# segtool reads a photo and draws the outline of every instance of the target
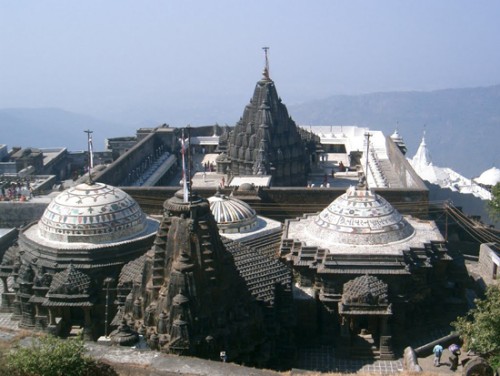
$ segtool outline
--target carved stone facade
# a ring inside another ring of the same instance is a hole
[[[309,167],[309,156],[306,143],[302,138],[297,126],[289,115],[286,107],[277,93],[274,83],[265,69],[263,78],[258,81],[252,98],[244,110],[243,115],[232,131],[221,136],[219,150],[225,151],[217,160],[219,172],[228,173],[232,175],[271,175],[273,186],[306,186]]]
[[[422,312],[432,307],[438,312],[443,312],[447,290],[447,268],[451,261],[444,244],[444,240],[433,222],[404,217],[380,196],[360,185],[349,189],[321,212],[286,221],[279,255],[289,263],[294,270],[298,280],[297,289],[305,292],[311,298],[303,300],[299,310],[322,312],[321,317],[312,328],[305,321],[303,331],[317,330],[339,340],[339,349],[343,349],[347,355],[357,355],[363,347],[369,351],[368,356],[374,356],[370,349],[374,346],[381,359],[393,358],[392,341],[393,334],[404,333],[409,323],[414,324],[423,318]]]
[[[191,203],[183,203],[182,191],[164,203],[164,215],[152,248],[147,254],[124,267],[119,279],[117,300],[119,305],[118,314],[113,324],[125,322],[139,333],[144,335],[149,346],[164,352],[218,359],[220,351],[225,351],[229,360],[248,364],[265,365],[276,355],[276,347],[283,348],[283,337],[290,339],[291,330],[285,328],[294,322],[287,317],[288,324],[279,325],[279,316],[271,313],[275,310],[291,310],[291,272],[276,260],[272,261],[261,255],[256,256],[261,262],[251,261],[239,244],[227,240],[223,242],[219,235],[217,226],[207,201],[196,196],[191,198]],[[280,346],[276,346],[276,337],[281,337]],[[266,270],[262,268],[264,264],[272,266]],[[239,259],[241,269],[237,268]],[[253,278],[254,284],[248,279]]]
[[[84,338],[92,340],[104,333],[105,311],[115,314],[108,298],[109,281],[117,280],[123,265],[143,254],[150,248],[159,223],[144,215],[137,203],[127,194],[120,189],[99,183],[76,185],[61,193],[53,199],[38,222],[31,223],[20,231],[17,245],[10,248],[3,257],[0,267],[0,277],[3,284],[2,307],[13,313],[13,319],[19,320],[19,327],[47,331],[59,336],[67,336],[73,326],[83,328]],[[14,282],[11,289],[6,281],[10,276]]]

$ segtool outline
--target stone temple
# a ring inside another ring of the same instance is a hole
[[[361,351],[375,347],[374,354],[383,359],[393,358],[393,336],[402,335],[410,324],[418,324],[429,307],[433,307],[435,313],[442,313],[447,292],[446,285],[447,267],[451,260],[444,245],[444,240],[434,222],[419,220],[403,216],[382,197],[361,184],[350,188],[321,212],[286,221],[279,255],[293,268],[296,278],[295,294],[298,313],[299,332],[316,333],[332,340],[349,355],[356,356]],[[315,316],[315,321],[306,319]]]
[[[113,303],[107,299],[107,289],[113,280],[117,280],[122,267],[128,262],[143,254],[151,247],[159,223],[143,213],[137,202],[121,189],[100,183],[77,185],[61,193],[50,202],[41,219],[28,225],[20,230],[17,245],[8,249],[0,266],[0,277],[3,283],[2,308],[13,312],[13,318],[19,320],[19,327],[48,331],[59,336],[67,336],[73,327],[82,327],[86,339],[95,339],[104,333],[105,313],[113,314]],[[10,290],[7,281],[10,277],[14,282]]]
[[[243,115],[237,123],[232,131],[224,133],[219,139],[219,149],[224,152],[217,158],[217,168],[219,172],[229,174],[233,176],[258,175],[272,175],[272,186],[305,186],[307,182],[307,174],[309,170],[309,156],[308,147],[314,152],[314,144],[310,144],[304,131],[297,127],[295,123],[289,115],[286,107],[279,97],[274,83],[270,78],[266,67],[262,79],[257,82],[252,98],[244,110]]]
[[[164,214],[153,247],[144,255],[126,265],[121,272],[117,288],[118,313],[113,324],[123,323],[121,328],[112,333],[112,340],[119,343],[131,330],[143,335],[151,348],[170,353],[197,356],[212,359],[219,359],[220,351],[224,351],[230,361],[262,366],[271,364],[276,358],[281,361],[293,355],[292,344],[294,321],[290,270],[278,260],[270,258],[244,245],[228,239],[222,240],[208,201],[192,195],[189,202],[184,202],[182,191],[164,202]],[[238,206],[240,223],[239,227],[252,226],[252,217],[256,213],[243,206]],[[232,228],[238,228],[237,224],[232,221]],[[234,202],[228,206],[235,208]]]

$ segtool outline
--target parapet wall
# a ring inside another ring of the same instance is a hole
[[[38,221],[41,217],[50,202],[50,198],[38,198],[35,200],[30,202],[8,201],[4,201],[0,202],[0,228],[11,228],[24,226],[34,221]]]
[[[174,129],[170,128],[160,128],[149,134],[128,151],[128,152],[120,157],[105,169],[93,176],[94,180],[105,184],[109,184],[115,186],[120,186],[126,179],[131,171],[136,167],[141,164],[143,160],[161,145],[164,145],[169,152],[174,152],[176,142]]]
[[[386,146],[387,154],[392,166],[392,170],[397,176],[399,181],[403,188],[420,189],[426,189],[425,184],[411,166],[404,155],[402,154],[400,150],[394,142],[390,137],[386,137]]]

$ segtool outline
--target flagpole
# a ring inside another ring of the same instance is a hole
[[[192,203],[192,199],[191,190],[192,190],[191,183],[191,137],[190,139],[191,133],[191,128],[189,124],[187,125],[188,137],[188,185],[187,184],[188,192],[188,199],[190,204]]]
[[[187,179],[186,163],[185,158],[186,160],[185,153],[185,140],[184,129],[183,127],[181,134],[181,151],[182,159],[183,189],[183,202],[186,203],[188,202],[188,198]]]
[[[88,169],[89,181],[89,185],[92,185],[93,183],[91,174],[91,170],[93,166],[93,158],[91,146],[92,140],[91,134],[94,132],[92,131],[88,129],[89,130],[85,130],[84,133],[87,133],[88,143]]]

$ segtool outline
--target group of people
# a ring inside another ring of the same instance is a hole
[[[449,362],[450,370],[454,371],[457,370],[459,362],[459,357],[461,354],[460,348],[457,344],[453,344],[448,347],[450,353]],[[434,361],[434,366],[438,368],[441,364],[441,359],[444,349],[442,345],[438,344],[433,347]]]
[[[33,190],[31,184],[29,180],[23,181],[18,180],[17,182],[12,182],[6,185],[2,185],[0,195],[0,200],[11,200],[9,201],[15,200],[24,201],[28,198],[31,198],[33,194]]]
[[[209,163],[208,161],[203,163],[204,171],[207,172],[214,172],[216,168],[214,162]]]

